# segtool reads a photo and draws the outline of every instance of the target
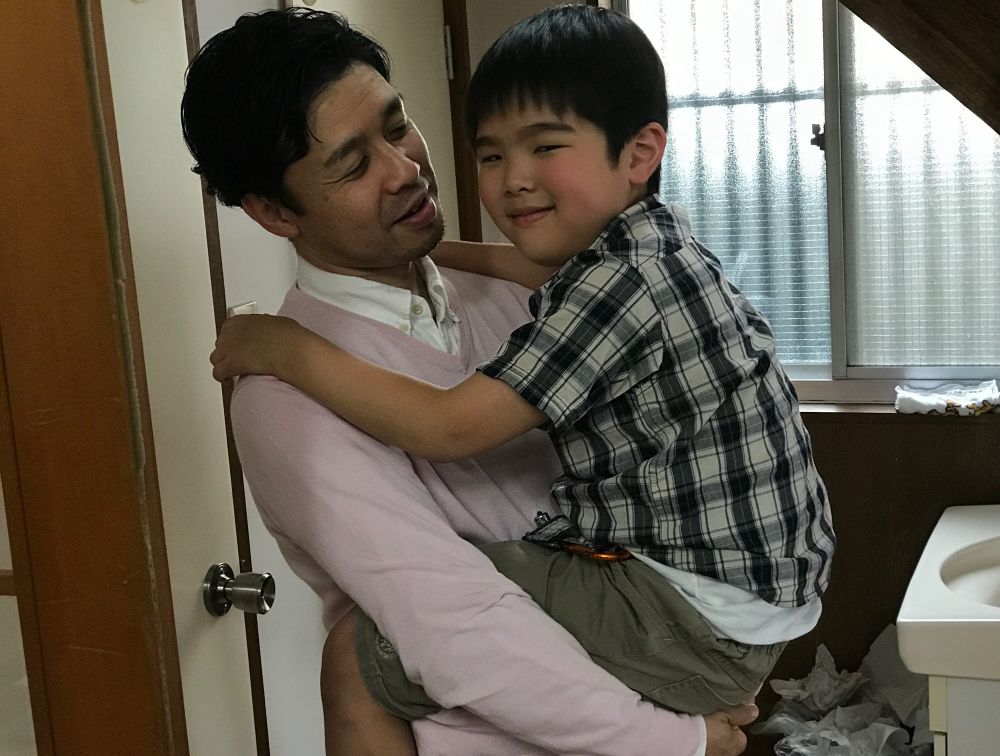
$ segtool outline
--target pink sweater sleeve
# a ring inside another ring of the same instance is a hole
[[[686,756],[704,751],[704,720],[656,709],[590,661],[583,649],[518,587],[499,574],[477,548],[458,537],[414,469],[413,462],[397,449],[384,447],[291,388],[271,378],[243,381],[233,402],[233,418],[240,455],[254,498],[269,524],[311,561],[306,570],[288,560],[300,575],[318,567],[361,606],[396,645],[408,675],[446,708],[463,708],[499,729],[551,753],[628,755],[671,754]],[[448,752],[443,749],[421,743],[422,753]]]

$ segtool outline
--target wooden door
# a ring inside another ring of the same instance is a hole
[[[179,140],[176,116],[186,52],[180,4],[108,2],[103,9],[82,1],[76,4],[5,4],[0,12],[0,151],[0,199],[4,208],[0,250],[0,461],[38,753],[248,754],[255,751],[245,636],[241,617],[213,618],[201,607],[200,579],[212,561],[237,563],[221,399],[204,366],[215,333],[199,187]],[[114,85],[110,88],[103,42],[106,20]],[[165,534],[178,544],[167,561]]]

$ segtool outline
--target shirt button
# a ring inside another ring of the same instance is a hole
[[[410,330],[410,325],[407,323],[399,323],[397,328],[403,332],[408,333]]]
[[[414,303],[411,308],[411,313],[418,316],[423,314],[424,310],[423,306],[418,303]]]

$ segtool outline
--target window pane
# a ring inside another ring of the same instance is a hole
[[[728,276],[772,322],[780,354],[785,363],[830,364],[830,344],[825,162],[823,152],[810,144],[812,123],[824,123],[822,39],[822,7],[818,0],[630,0],[630,14],[658,48],[666,69],[671,108],[661,194],[665,201],[680,202],[690,210],[694,233],[720,257]]]
[[[841,35],[845,242],[849,365],[861,366],[1000,365],[1000,189],[1000,137],[849,11],[841,10]]]

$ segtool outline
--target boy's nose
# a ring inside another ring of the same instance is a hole
[[[530,191],[534,185],[534,180],[530,171],[527,166],[520,162],[510,161],[507,166],[504,176],[504,190],[506,194],[511,195],[526,191]]]

